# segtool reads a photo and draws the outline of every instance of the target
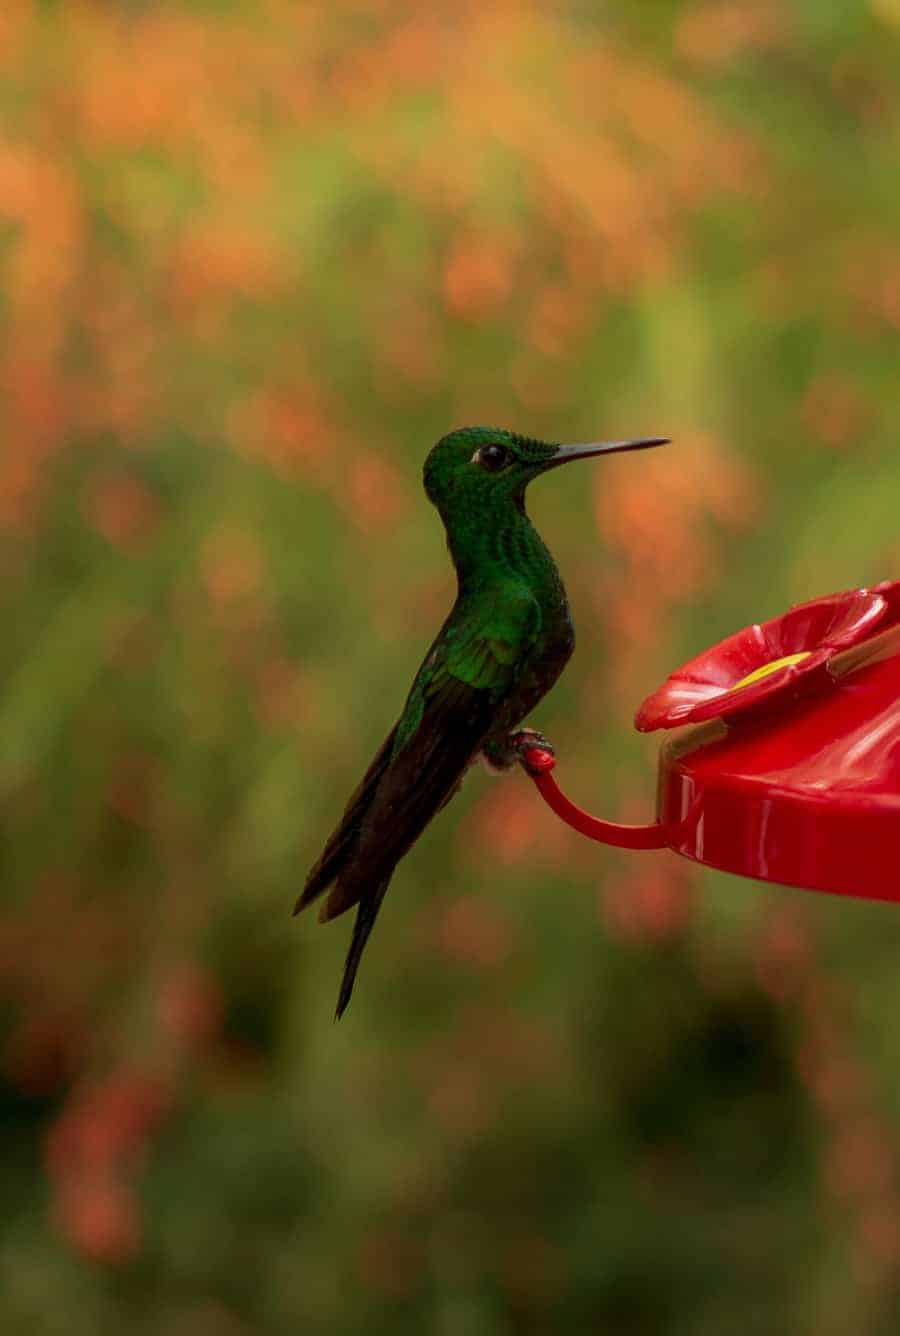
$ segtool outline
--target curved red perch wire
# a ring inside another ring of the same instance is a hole
[[[551,773],[557,762],[554,753],[536,745],[523,752],[522,764],[544,801],[558,817],[587,838],[617,847],[632,849],[660,849],[666,847],[662,826],[657,822],[645,825],[625,825],[596,818],[576,805],[562,793]]]

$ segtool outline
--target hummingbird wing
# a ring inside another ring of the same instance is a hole
[[[299,908],[324,889],[323,876],[326,865],[332,867],[337,881],[320,916],[327,920],[360,903],[345,970],[337,1014],[347,1006],[360,957],[395,867],[440,808],[449,800],[495,721],[498,710],[513,687],[533,648],[542,624],[539,605],[526,587],[504,585],[458,602],[419,671],[396,729],[386,765],[381,751],[366,776],[375,786],[358,824],[351,819],[353,801],[306,885]],[[328,859],[328,849],[344,848],[345,857]],[[356,825],[342,836],[345,825]]]
[[[499,708],[515,684],[541,627],[540,607],[527,589],[503,586],[471,605],[455,609],[420,670],[396,728],[390,761],[379,781],[363,822],[353,862],[355,866],[342,871],[323,917],[332,918],[356,902],[356,877],[348,874],[358,866],[375,878],[382,867],[395,865],[450,796],[494,723]]]
[[[296,915],[331,885],[351,855],[358,840],[363,819],[372,801],[378,784],[389,764],[397,730],[395,726],[387,736],[360,783],[349,799],[340,822],[328,841],[321,855],[308,875],[304,889],[293,910]]]

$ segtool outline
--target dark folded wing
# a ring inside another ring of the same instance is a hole
[[[393,728],[383,743],[359,785],[349,799],[340,822],[328,841],[322,853],[311,871],[293,912],[298,913],[324,892],[335,879],[352,854],[359,837],[364,818],[372,802],[379,782],[388,766],[395,740],[396,728]]]
[[[483,600],[475,615],[466,607],[458,608],[419,673],[397,728],[392,754],[365,815],[351,862],[343,869],[323,911],[323,918],[332,918],[357,902],[369,886],[376,885],[389,873],[452,794],[495,721],[498,709],[514,685],[540,628],[540,610],[528,591],[502,589]]]

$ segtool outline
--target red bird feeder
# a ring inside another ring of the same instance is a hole
[[[647,826],[622,826],[597,819],[570,803],[550,775],[556,760],[549,750],[535,746],[524,752],[523,763],[545,800],[561,818],[588,837],[624,848],[668,848],[706,865],[771,882],[860,897],[900,901],[900,581],[822,598],[793,608],[780,618],[744,629],[679,669],[643,703],[635,719],[638,729],[679,728],[660,753],[657,821]]]

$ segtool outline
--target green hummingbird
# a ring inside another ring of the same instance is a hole
[[[325,922],[358,905],[336,1010],[339,1019],[349,1003],[359,963],[395,868],[434,817],[456,793],[470,764],[480,755],[492,769],[506,769],[518,759],[523,746],[541,736],[516,727],[555,683],[574,650],[574,630],[563,584],[552,557],[525,512],[526,486],[539,475],[571,461],[666,444],[666,437],[576,445],[551,444],[502,429],[469,426],[446,434],[431,450],[424,465],[424,490],[441,515],[458,582],[457,599],[416,675],[401,714],[348,803],[340,821],[308,877],[294,911],[298,912],[331,887],[319,917]]]

